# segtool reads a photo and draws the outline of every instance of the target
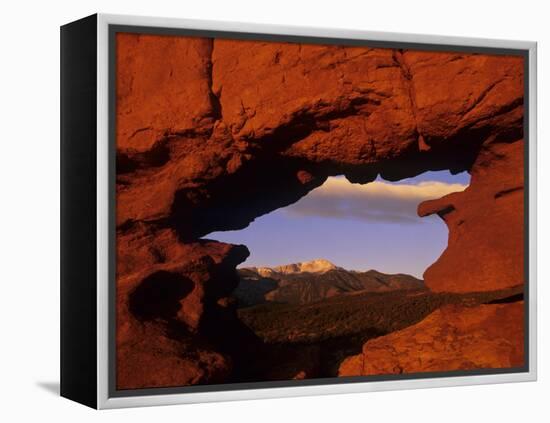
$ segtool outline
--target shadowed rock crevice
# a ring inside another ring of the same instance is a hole
[[[515,187],[507,189],[500,191],[495,194],[495,199],[497,199],[502,197],[516,192],[523,191],[523,186],[519,186],[521,187]]]
[[[129,152],[118,152],[116,158],[117,174],[122,175],[120,174],[133,173],[140,169],[154,168],[163,166],[170,160],[170,152],[166,140],[160,140],[154,144],[154,146],[149,150],[145,152],[139,152],[132,154]]]
[[[208,58],[206,66],[207,77],[207,81],[209,89],[209,99],[211,103],[211,109],[212,107],[211,115],[216,121],[223,120],[223,116],[222,105],[220,101],[221,89],[217,92],[214,92],[213,85],[213,71],[214,73],[213,55],[215,44],[215,40],[211,38],[209,48]]]
[[[159,271],[145,278],[140,284],[129,296],[129,310],[138,320],[145,321],[159,319],[163,319],[167,320],[175,318],[181,307],[179,301],[189,294],[192,290],[194,286],[193,282],[187,278],[180,275],[164,271]]]
[[[410,68],[406,62],[402,49],[394,50],[393,57],[394,61],[401,71],[404,82],[408,93],[412,115],[415,125],[415,130],[418,140],[418,149],[421,151],[425,151],[430,149],[430,145],[427,145],[422,134],[419,129],[417,115],[418,111],[416,101],[416,96],[412,73]]]
[[[320,186],[327,178],[316,176],[312,166],[305,166],[301,161],[289,159],[280,159],[275,156],[268,160],[258,160],[245,164],[236,173],[221,180],[214,181],[202,192],[178,191],[175,195],[171,216],[167,224],[175,228],[183,241],[197,239],[217,230],[235,230],[244,228],[257,217],[296,202],[311,190]]]
[[[524,299],[524,294],[522,293],[517,293],[519,294],[515,294],[508,297],[492,300],[486,303],[487,304],[501,304],[512,303],[525,300]]]

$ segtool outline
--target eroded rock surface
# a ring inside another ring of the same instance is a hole
[[[516,368],[524,366],[524,303],[522,301],[509,304],[491,304],[474,307],[452,306],[445,306],[434,312],[417,324],[396,332],[369,341],[365,343],[361,354],[349,357],[342,362],[339,372],[339,376],[375,375],[481,369]]]
[[[524,214],[523,210],[524,198],[524,146],[522,141],[509,144],[489,143],[483,146],[471,170],[471,185],[463,192],[453,193],[439,199],[423,202],[419,207],[419,213],[422,217],[436,212],[444,221],[449,229],[448,247],[437,261],[428,268],[424,274],[425,283],[432,291],[459,292],[488,291],[515,286],[524,283]]]
[[[521,224],[521,160],[523,128],[523,58],[513,56],[409,51],[377,48],[219,40],[205,38],[117,34],[117,367],[119,388],[182,385],[227,380],[237,357],[231,347],[242,333],[228,296],[238,283],[234,267],[248,256],[247,248],[199,239],[212,231],[244,228],[256,217],[295,202],[332,175],[343,174],[352,182],[367,183],[379,174],[394,181],[430,170],[471,171],[473,183],[463,194],[421,206],[421,214],[440,213],[450,228],[449,250],[426,273],[426,283],[436,291],[490,290],[521,283],[522,254],[518,235]],[[216,322],[225,325],[225,340],[215,335]],[[455,211],[446,214],[442,204],[452,202]],[[159,307],[151,306],[145,298],[154,298]],[[458,262],[460,266],[456,275],[450,276]]]
[[[212,322],[204,318],[205,314],[223,325],[225,319],[234,320],[234,311],[229,303],[223,301],[237,285],[239,280],[235,272],[235,266],[246,259],[248,252],[245,247],[206,241],[187,244],[180,243],[173,231],[168,229],[153,231],[139,224],[129,233],[119,232],[117,239],[118,260],[117,265],[117,385],[119,389],[167,386],[179,386],[191,384],[223,382],[230,374],[234,363],[221,344],[227,343],[225,336],[240,336],[239,329],[229,324],[220,334],[207,335],[208,330],[200,330],[201,327],[212,326]]]

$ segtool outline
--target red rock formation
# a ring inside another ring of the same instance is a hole
[[[144,323],[136,330],[132,332],[133,343],[117,343],[117,389],[133,389],[159,387],[173,387],[198,384],[213,383],[223,383],[230,376],[231,368],[231,361],[227,356],[214,350],[211,346],[201,347],[199,339],[193,339],[192,344],[173,337],[164,324],[158,324]]]
[[[137,35],[133,34],[118,34],[117,42],[117,150],[133,156],[137,154],[150,152],[157,144],[165,142],[165,138],[189,131],[195,133],[210,132],[214,121],[213,105],[210,99],[210,81],[212,40],[203,38]]]
[[[296,201],[331,175],[344,174],[353,182],[367,183],[379,175],[394,180],[431,170],[472,171],[472,185],[453,205],[457,211],[443,216],[450,228],[450,248],[425,276],[433,290],[486,290],[521,283],[521,243],[517,235],[521,225],[521,194],[509,176],[521,170],[523,82],[523,58],[511,56],[407,51],[361,47],[348,47],[129,34],[117,34],[116,120],[117,152],[117,387],[125,388],[203,383],[227,377],[233,360],[205,328],[220,316],[231,320],[232,308],[224,299],[236,285],[234,267],[246,258],[247,249],[198,239],[213,231],[244,228],[256,217]],[[423,204],[421,214],[441,213],[440,203]],[[469,262],[458,270],[461,280],[449,275],[449,269],[466,258]],[[139,298],[152,298],[163,307],[150,306]],[[477,278],[467,269],[488,269]],[[464,225],[450,220],[463,215]],[[471,231],[468,239],[459,236],[464,230]],[[504,236],[511,236],[506,242],[495,242]]]
[[[458,306],[447,306],[437,310],[417,324],[391,334],[370,340],[364,346],[361,354],[349,357],[342,362],[339,372],[339,376],[373,375],[430,372],[441,372],[455,370],[490,369],[522,367],[524,363],[524,302],[517,303],[485,305],[469,308]]]
[[[463,192],[453,193],[439,199],[425,202],[419,205],[419,213],[422,217],[436,212],[444,221],[449,229],[448,247],[437,261],[428,268],[424,274],[425,283],[433,291],[461,292],[488,291],[507,288],[524,283],[524,190],[523,141],[510,144],[485,144],[471,169],[471,185]]]
[[[180,243],[172,230],[152,230],[135,225],[132,231],[118,234],[117,241],[117,385],[120,389],[145,387],[176,386],[191,384],[221,382],[231,373],[232,361],[226,354],[220,353],[215,341],[197,332],[206,309],[214,315],[223,315],[228,306],[222,302],[218,304],[216,299],[226,297],[239,283],[234,271],[236,265],[246,259],[248,252],[245,247],[204,241],[187,244]]]
[[[217,182],[232,176],[236,179],[253,167],[260,183],[265,182],[260,163],[278,161],[278,168],[267,167],[267,171],[279,170],[290,196],[302,186],[296,174],[304,170],[322,178],[328,174],[345,173],[350,179],[368,183],[378,172],[390,179],[412,176],[423,171],[442,168],[467,169],[480,144],[489,137],[512,140],[520,139],[522,131],[523,63],[520,57],[411,52],[403,53],[395,50],[217,40],[211,48],[197,47],[197,38],[180,38],[173,54],[159,54],[150,51],[157,42],[161,49],[171,48],[173,37],[118,35],[124,41],[118,48],[117,100],[119,121],[117,143],[123,169],[132,172],[119,175],[117,221],[121,224],[130,221],[155,221],[173,217],[174,202],[196,207],[215,202]],[[143,150],[141,139],[148,125],[140,120],[130,128],[126,118],[145,108],[145,116],[155,110],[164,115],[165,106],[159,106],[157,97],[148,95],[142,81],[155,81],[162,86],[162,97],[174,98],[169,93],[179,93],[183,84],[200,86],[185,98],[186,118],[167,120],[163,126],[155,126],[156,137],[146,143],[151,149]],[[185,54],[186,49],[194,53],[185,56],[185,66],[174,63],[173,55]],[[243,196],[244,202],[264,187],[249,186]],[[189,68],[206,69],[210,72],[189,73]],[[283,168],[296,168],[292,175],[286,175]],[[243,217],[243,227],[254,215]],[[209,101],[210,107],[202,106],[203,101]],[[422,154],[431,149],[438,150],[430,154]],[[127,56],[143,59],[125,60]]]

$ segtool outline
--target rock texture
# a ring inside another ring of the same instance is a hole
[[[448,247],[437,261],[426,270],[424,277],[426,285],[433,291],[460,292],[487,291],[515,286],[524,282],[524,153],[523,141],[510,144],[490,144],[483,146],[471,170],[471,184],[465,191],[450,194],[440,199],[423,202],[419,207],[420,217],[436,213],[444,220],[449,229]],[[474,265],[476,272],[471,272]]]
[[[160,230],[152,232],[139,226],[129,233],[119,232],[117,238],[118,261],[117,266],[117,385],[119,389],[186,385],[191,384],[221,382],[229,376],[233,362],[220,345],[226,333],[209,335],[198,327],[212,325],[204,315],[218,318],[221,325],[227,315],[234,316],[231,304],[223,301],[237,285],[239,280],[234,271],[236,265],[247,258],[248,252],[244,246],[237,247],[219,243],[203,241],[189,244],[181,244],[172,230]],[[228,326],[227,330],[230,334],[234,328]]]
[[[523,282],[519,271],[507,273],[511,268],[521,269],[521,247],[517,235],[521,222],[521,181],[501,180],[500,176],[520,173],[523,129],[523,58],[514,56],[410,51],[388,49],[129,34],[118,33],[116,41],[117,247],[117,387],[122,388],[181,385],[218,381],[229,376],[237,359],[231,349],[239,330],[232,303],[227,298],[238,282],[234,267],[249,254],[244,246],[232,246],[199,239],[212,231],[244,228],[256,217],[295,202],[332,175],[343,174],[352,182],[367,183],[379,174],[392,181],[430,170],[471,171],[473,184],[461,198],[452,198],[456,213],[450,213],[437,202],[421,206],[421,214],[439,213],[450,227],[450,247],[425,276],[430,287],[438,291],[489,290]],[[229,326],[221,340],[215,322]],[[462,263],[459,272],[462,280],[449,274],[457,263]],[[486,270],[478,277],[467,269]]]
[[[524,302],[509,304],[501,304],[483,305],[469,308],[461,306],[445,306],[434,312],[419,323],[402,330],[366,342],[361,354],[349,357],[340,365],[339,376],[373,375],[430,372],[439,372],[453,370],[491,369],[504,368],[516,368],[524,366]]]

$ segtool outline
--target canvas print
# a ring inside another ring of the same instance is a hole
[[[314,380],[348,383],[388,378],[475,374],[525,369],[525,230],[524,56],[506,52],[429,49],[309,40],[271,40],[202,36],[196,34],[166,35],[117,31],[115,38],[114,105],[116,168],[115,386],[118,390],[204,386],[267,386],[271,383],[299,384]]]

